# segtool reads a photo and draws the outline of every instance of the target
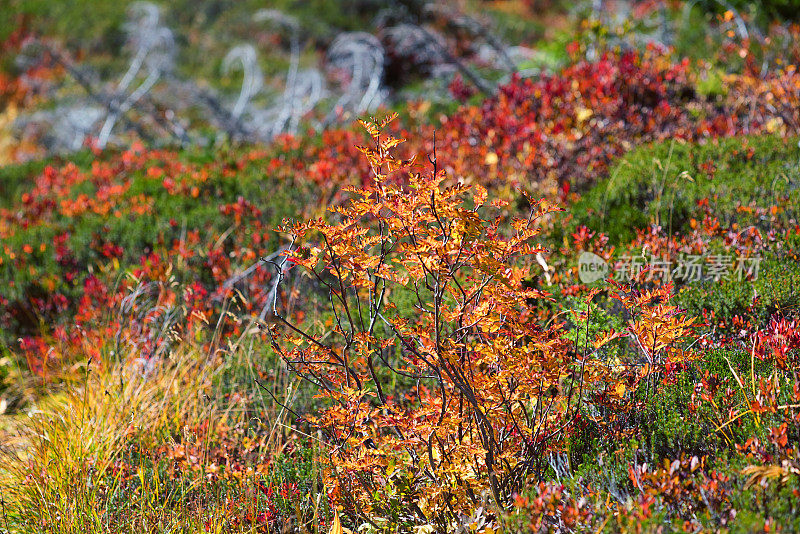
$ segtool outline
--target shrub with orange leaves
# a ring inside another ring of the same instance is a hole
[[[508,219],[499,209],[503,202],[487,202],[487,193],[482,187],[448,183],[445,174],[438,171],[435,150],[432,158],[433,173],[414,173],[413,162],[397,160],[390,151],[403,141],[382,133],[392,116],[380,122],[363,122],[375,146],[361,148],[373,170],[374,186],[350,190],[355,196],[350,203],[334,209],[336,223],[317,219],[286,226],[281,230],[304,244],[287,252],[283,262],[275,265],[281,278],[289,265],[301,268],[326,298],[330,328],[320,332],[276,313],[268,326],[274,348],[292,370],[317,386],[327,406],[307,420],[325,432],[331,452],[327,479],[331,495],[354,519],[407,525],[434,524],[443,529],[474,512],[487,497],[496,513],[506,509],[531,473],[541,472],[546,451],[560,447],[580,415],[583,399],[607,397],[610,390],[618,405],[626,399],[624,383],[635,383],[628,368],[604,363],[598,348],[624,333],[602,332],[591,350],[579,350],[563,334],[563,323],[540,326],[535,305],[550,297],[529,283],[541,247],[535,242],[541,217],[553,210],[530,198],[528,216]],[[662,292],[619,297],[634,315],[629,334],[647,347],[649,372],[668,361],[690,325],[670,307],[652,303]]]
[[[334,326],[328,332],[314,333],[277,315],[271,327],[275,347],[292,369],[317,385],[330,405],[310,421],[325,431],[331,447],[329,482],[332,495],[353,514],[371,522],[390,515],[389,503],[401,504],[408,516],[394,519],[406,523],[446,525],[460,514],[469,514],[488,493],[499,509],[505,506],[528,472],[534,469],[543,449],[564,430],[574,412],[566,395],[549,393],[569,371],[573,362],[569,343],[553,329],[543,329],[533,320],[531,304],[547,295],[526,285],[536,253],[542,249],[534,243],[538,220],[547,210],[531,199],[528,217],[508,220],[493,215],[484,189],[457,184],[445,187],[445,175],[436,169],[428,175],[409,172],[405,183],[397,171],[407,170],[414,162],[396,160],[389,151],[402,141],[381,133],[393,116],[379,123],[363,122],[375,146],[361,149],[368,159],[376,180],[373,186],[354,190],[356,199],[335,211],[338,222],[331,224],[318,220],[298,223],[283,230],[308,243],[288,254],[287,260],[299,266],[328,294]],[[412,305],[406,310],[391,303],[410,298]]]
[[[651,375],[665,371],[669,371],[677,365],[682,365],[692,361],[696,356],[690,351],[682,348],[680,341],[692,337],[695,318],[686,317],[681,309],[669,303],[672,297],[672,283],[641,291],[630,291],[630,288],[612,281],[618,291],[612,296],[621,302],[630,315],[626,333],[636,346],[644,364],[638,373],[640,377],[647,377],[649,383]],[[644,272],[641,277],[648,276]]]

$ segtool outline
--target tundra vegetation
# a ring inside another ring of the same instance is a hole
[[[796,1],[700,1],[566,2],[534,0],[444,2],[324,1],[128,3],[96,0],[80,3],[11,0],[0,25],[0,532],[414,532],[797,532],[800,528],[800,36]],[[586,257],[606,275],[589,281],[580,268]]]

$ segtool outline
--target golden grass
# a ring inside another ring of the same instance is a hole
[[[231,531],[227,497],[210,486],[215,466],[207,453],[210,441],[233,426],[258,418],[260,438],[258,453],[269,457],[282,449],[286,432],[286,412],[270,400],[262,399],[253,379],[238,389],[233,401],[213,389],[223,374],[234,369],[252,373],[251,350],[235,347],[224,357],[211,362],[190,347],[169,359],[151,363],[147,369],[140,363],[86,366],[83,379],[25,414],[5,418],[0,464],[0,489],[3,496],[0,527],[11,532],[214,532]],[[173,458],[153,463],[147,453],[190,442],[202,452],[188,469],[164,471]],[[288,374],[279,372],[271,387],[273,395],[286,400],[291,389]],[[249,411],[255,406],[268,409],[260,412]],[[190,431],[204,424],[201,434]]]

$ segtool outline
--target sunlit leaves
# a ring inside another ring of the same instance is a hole
[[[381,123],[371,121],[363,123],[376,146],[362,149],[373,170],[374,184],[352,191],[353,200],[334,209],[336,223],[313,220],[282,228],[305,243],[297,263],[328,290],[335,324],[325,335],[307,334],[303,346],[296,348],[274,328],[284,358],[300,373],[320,382],[322,395],[334,403],[313,421],[330,435],[335,453],[330,457],[337,476],[328,480],[338,494],[349,495],[364,509],[377,509],[376,495],[347,482],[351,476],[369,475],[370,484],[387,483],[381,474],[387,460],[412,474],[414,499],[426,516],[446,518],[453,506],[469,508],[468,492],[492,491],[505,500],[511,493],[502,481],[525,472],[531,455],[541,454],[553,434],[569,420],[570,405],[563,397],[557,403],[529,402],[560,381],[569,370],[568,344],[530,319],[528,301],[543,298],[542,293],[523,284],[541,247],[534,243],[541,217],[551,211],[533,200],[525,217],[514,218],[486,204],[488,190],[450,182],[444,173],[419,173],[394,158],[391,151],[400,141],[383,133]],[[415,388],[397,390],[387,382],[386,372],[417,378]],[[411,298],[411,308],[387,306],[383,296],[393,299],[402,294]],[[406,168],[400,179],[388,180],[391,171]],[[401,355],[390,364],[386,358],[390,352]]]

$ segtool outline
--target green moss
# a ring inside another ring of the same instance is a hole
[[[669,141],[646,145],[635,149],[618,161],[611,170],[608,178],[597,184],[569,209],[573,217],[571,229],[583,224],[595,231],[606,233],[613,245],[633,240],[635,231],[655,222],[671,233],[686,233],[691,231],[690,222],[693,217],[702,220],[702,212],[697,205],[699,201],[707,199],[709,211],[724,225],[735,221],[743,228],[748,224],[764,225],[756,216],[737,211],[739,207],[770,207],[778,197],[788,196],[788,208],[796,207],[800,197],[796,192],[800,179],[800,149],[795,138],[785,140],[775,135],[729,139],[698,144]]]
[[[800,265],[794,255],[782,255],[770,254],[761,260],[758,279],[752,281],[731,279],[722,281],[688,285],[681,289],[675,303],[685,309],[689,316],[702,316],[704,311],[713,314],[717,321],[729,321],[736,315],[755,325],[764,325],[773,314],[788,315],[800,313]]]

